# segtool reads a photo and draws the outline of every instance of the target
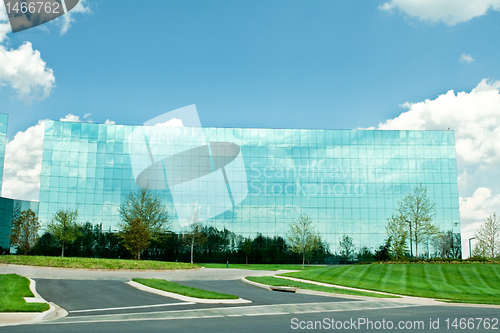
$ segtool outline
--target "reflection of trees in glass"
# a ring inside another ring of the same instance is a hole
[[[347,235],[345,235],[339,240],[340,256],[341,258],[347,261],[349,261],[353,260],[355,252],[355,247],[353,242],[353,238]]]
[[[433,239],[433,244],[441,257],[444,258],[461,258],[461,245],[460,234],[456,234],[451,230],[449,230],[445,233],[442,232],[436,235]]]

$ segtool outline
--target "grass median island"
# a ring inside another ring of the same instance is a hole
[[[42,312],[48,310],[50,306],[46,303],[27,303],[23,297],[35,297],[29,288],[30,282],[27,278],[14,274],[0,274],[0,312]]]
[[[302,270],[302,265],[278,264],[248,264],[250,265],[242,264],[231,264],[230,262],[229,267],[231,269],[237,269],[260,270],[267,270],[271,271],[282,270]],[[198,265],[208,268],[227,268],[227,264],[223,263],[204,263]],[[305,266],[305,270],[313,269],[318,268],[318,266]]]
[[[364,296],[382,298],[398,298],[398,296],[394,296],[360,291],[344,289],[340,288],[332,287],[321,286],[309,283],[298,282],[290,280],[273,277],[264,276],[260,277],[249,276],[244,278],[247,280],[263,284],[273,286],[285,286],[324,292],[349,295]]]
[[[124,269],[151,270],[165,270],[188,269],[194,269],[200,266],[188,263],[168,262],[148,260],[114,259],[91,258],[71,257],[30,256],[6,255],[0,255],[0,263],[11,264],[50,267],[68,268],[91,269],[107,269],[111,270]]]
[[[465,303],[500,304],[500,265],[493,264],[373,264],[371,265],[355,265],[331,267],[299,272],[286,273],[280,275],[315,281],[370,290],[386,292],[403,295],[433,298]]]
[[[239,297],[234,295],[215,292],[186,286],[175,283],[161,279],[143,279],[137,278],[131,280],[146,286],[164,291],[178,294],[191,297],[206,299],[238,299]]]

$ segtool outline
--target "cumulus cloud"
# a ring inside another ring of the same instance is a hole
[[[91,113],[86,113],[83,118],[85,119],[91,116]]]
[[[6,145],[3,181],[2,196],[16,199],[29,200],[39,200],[40,181],[42,161],[43,145],[43,139],[45,124],[45,120],[40,120],[36,125],[29,128],[25,131],[18,132],[11,141],[8,141]]]
[[[413,0],[391,0],[379,6],[379,9],[392,12],[396,10],[410,17],[434,23],[442,22],[449,26],[451,26],[468,21],[476,17],[482,16],[486,14],[490,11],[500,11],[500,0]]]
[[[17,49],[7,49],[0,44],[0,86],[10,85],[17,93],[19,98],[29,104],[35,99],[42,100],[48,97],[55,86],[55,78],[52,69],[46,67],[46,63],[42,60],[40,52],[33,49],[31,42],[26,42]]]
[[[59,119],[60,121],[73,122],[83,122],[80,119],[80,117],[72,114],[69,114],[64,117]]]
[[[116,124],[114,121],[107,119],[104,124],[109,125],[111,124],[112,125]]]
[[[87,0],[80,0],[78,4],[70,11],[56,20],[56,22],[60,27],[60,35],[62,35],[66,34],[69,29],[75,21],[74,16],[79,13],[84,14],[88,14],[92,13],[89,5]]]
[[[465,62],[470,63],[475,61],[475,60],[471,55],[467,54],[465,54],[465,53],[461,55],[459,59],[459,62]]]
[[[475,226],[495,211],[500,213],[500,81],[494,82],[484,79],[470,92],[461,92],[455,93],[452,89],[432,100],[428,99],[422,102],[414,103],[407,102],[401,105],[406,110],[402,114],[379,125],[379,129],[444,130],[451,128],[455,133],[460,200],[460,212],[462,227],[462,240],[472,237]],[[463,242],[464,254],[468,253],[468,243]]]
[[[182,120],[183,119],[173,118],[163,123],[159,123],[155,124],[155,126],[164,127],[184,127]]]

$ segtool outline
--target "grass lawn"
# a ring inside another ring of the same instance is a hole
[[[243,264],[233,264],[229,263],[229,268],[236,269],[262,270],[276,271],[277,270],[302,270],[302,265],[273,264],[251,264],[247,265]],[[220,263],[204,263],[198,265],[208,268],[226,268],[226,264]],[[306,270],[318,268],[318,266],[305,266],[304,270]]]
[[[344,289],[332,287],[328,287],[305,283],[288,280],[272,277],[256,277],[250,276],[245,278],[251,281],[273,286],[285,286],[324,292],[350,295],[365,296],[383,298],[397,298],[398,296],[385,295],[367,292],[351,290]]]
[[[160,261],[144,260],[112,259],[90,258],[68,257],[30,256],[6,255],[0,255],[0,263],[11,264],[37,266],[52,267],[74,268],[87,269],[108,269],[112,270],[121,269],[163,270],[186,269],[190,269],[199,268],[199,266],[188,263],[164,262]]]
[[[215,292],[196,288],[186,286],[175,283],[161,279],[143,279],[137,278],[132,280],[143,285],[153,288],[186,296],[205,299],[238,299],[239,297],[234,295]]]
[[[318,269],[301,272],[286,273],[281,275],[334,284],[405,295],[443,299],[455,302],[493,304],[500,304],[500,265],[496,264],[375,264],[371,265],[352,265]]]
[[[22,297],[35,297],[29,288],[30,282],[27,278],[14,274],[0,274],[0,312],[42,312],[48,310],[50,306],[46,303],[27,303]]]

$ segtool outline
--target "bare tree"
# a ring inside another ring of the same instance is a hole
[[[11,239],[11,243],[24,253],[25,256],[30,249],[34,246],[38,238],[38,231],[40,227],[39,221],[35,213],[30,209],[26,211],[22,211],[19,215],[13,222],[12,226],[12,230],[10,238]]]
[[[193,263],[194,255],[194,248],[195,244],[199,244],[204,243],[206,239],[205,239],[202,226],[200,222],[200,208],[197,202],[193,202],[191,209],[191,214],[188,221],[190,223],[188,227],[188,231],[186,233],[187,239],[189,243],[190,249],[190,262]]]
[[[290,224],[289,229],[286,236],[288,241],[290,242],[291,250],[296,253],[302,253],[302,269],[304,269],[305,261],[306,254],[307,254],[313,251],[321,244],[321,237],[316,231],[311,219],[306,215],[301,214],[298,219],[294,221]]]
[[[434,245],[439,252],[442,259],[443,258],[449,258],[453,248],[454,244],[454,236],[451,230],[447,231],[449,232],[444,233],[440,233],[434,237],[433,241]]]
[[[475,255],[486,257],[493,258],[500,255],[500,220],[494,212],[491,216],[486,219],[484,224],[475,232],[475,236],[478,242],[474,250]]]

